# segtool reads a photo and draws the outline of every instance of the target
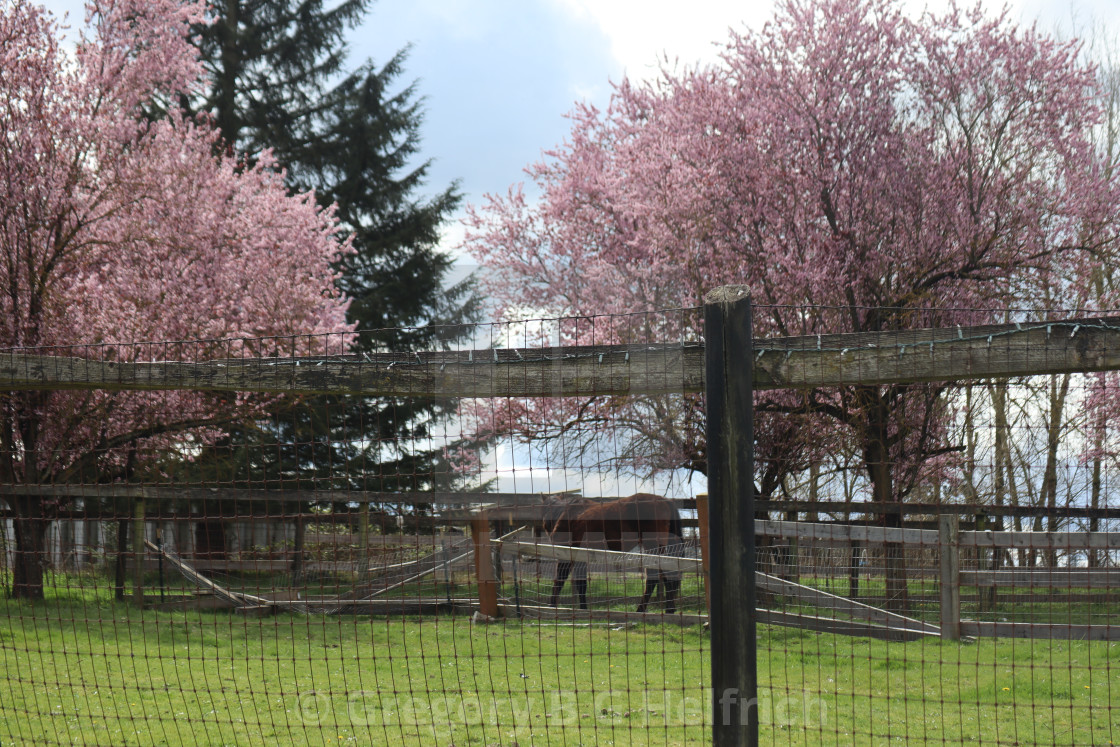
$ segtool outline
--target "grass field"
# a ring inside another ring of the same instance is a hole
[[[225,611],[145,612],[112,600],[108,586],[61,587],[39,604],[0,600],[0,744],[194,745],[305,744],[577,745],[706,744],[709,740],[709,640],[703,629],[656,625],[628,627],[549,625],[527,620],[474,626],[464,617],[394,618],[299,616],[248,618]],[[957,644],[931,639],[898,644],[765,626],[759,629],[760,716],[764,744],[1120,744],[1120,643],[1002,639]]]

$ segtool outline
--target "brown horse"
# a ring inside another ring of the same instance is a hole
[[[552,544],[566,544],[576,547],[590,547],[624,552],[639,544],[643,549],[660,549],[682,544],[683,538],[680,516],[675,504],[663,497],[644,492],[614,501],[600,502],[583,499],[570,499],[562,504],[548,533]],[[679,573],[647,568],[645,589],[637,611],[644,612],[658,584],[662,583],[668,612],[674,612],[681,583]],[[584,571],[574,575],[572,581],[581,609],[587,609],[585,564],[562,561],[558,563],[550,600],[550,606],[557,607],[559,595],[574,566],[582,564]]]

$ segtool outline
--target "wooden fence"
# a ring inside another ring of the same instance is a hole
[[[197,361],[121,362],[19,351],[0,352],[0,390],[82,389],[87,390],[179,390],[424,397],[554,397],[706,392],[705,345],[699,343],[645,344],[367,354],[360,356],[261,358]],[[753,340],[752,389],[801,388],[995,378],[1115,370],[1120,370],[1120,318],[1110,317],[937,329],[801,336]]]
[[[1112,588],[1114,573],[1071,569],[960,569],[961,553],[969,548],[993,551],[1005,546],[1045,550],[1114,550],[1114,534],[1100,531],[1079,537],[1049,534],[962,531],[953,510],[941,511],[938,529],[855,527],[787,527],[769,522],[757,527],[753,490],[753,394],[755,390],[962,380],[1120,370],[1120,318],[1095,318],[944,329],[752,339],[750,291],[742,287],[719,288],[705,299],[705,343],[500,349],[293,358],[195,361],[114,361],[13,349],[0,355],[0,389],[179,390],[329,394],[375,397],[564,397],[706,392],[707,450],[712,531],[707,552],[711,583],[713,730],[715,744],[758,744],[754,622],[764,618],[755,606],[755,583],[767,593],[790,594],[823,603],[826,599],[800,585],[754,574],[756,532],[833,533],[816,539],[936,548],[938,552],[943,636],[1063,634],[1083,637],[1112,636],[1111,627],[963,621],[959,613],[961,584],[994,589],[1052,584],[1061,577],[1089,588]],[[143,556],[147,507],[163,498],[151,492],[167,489],[129,486],[126,498],[133,502],[133,554]],[[40,496],[105,497],[108,487],[0,485],[0,498],[41,490]],[[490,599],[490,570],[480,548],[476,566],[482,599]],[[292,500],[362,502],[353,495],[308,494]],[[460,499],[464,520],[486,499],[448,495],[448,504]],[[276,501],[276,494],[263,491],[238,500]],[[482,523],[475,521],[475,546],[483,548]],[[735,694],[730,710],[721,708],[730,693]],[[522,508],[502,507],[513,518]],[[198,500],[213,500],[215,495],[199,493]]]

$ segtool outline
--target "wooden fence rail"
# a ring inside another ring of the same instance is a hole
[[[854,541],[868,543],[900,543],[912,546],[936,547],[940,545],[939,530],[873,527],[874,526],[757,520],[756,534],[781,538],[811,539],[826,542],[832,541],[845,544]],[[1062,532],[994,531],[959,531],[959,547],[964,548],[989,548],[1055,550],[1120,550],[1120,532]]]
[[[205,361],[122,362],[30,353],[27,349],[0,351],[0,390],[66,389],[133,390],[180,390],[409,397],[537,397],[698,393],[705,389],[704,348],[701,343],[681,343],[505,349],[352,356],[232,359]],[[803,388],[1010,377],[1120,370],[1120,318],[1111,317],[969,327],[759,339],[754,341],[753,384],[754,389]]]
[[[1120,640],[1120,625],[1098,624],[1012,623],[966,620],[961,617],[961,586],[971,586],[992,591],[998,588],[1036,588],[1094,590],[1120,590],[1120,569],[1079,567],[1019,568],[961,570],[961,550],[1027,549],[1045,551],[1120,550],[1120,532],[1078,532],[960,531],[958,515],[946,514],[939,517],[939,530],[885,528],[869,526],[778,521],[756,521],[757,534],[783,539],[847,546],[898,543],[910,548],[937,550],[939,559],[940,631],[943,638],[957,639],[963,636],[990,636],[1106,640]]]

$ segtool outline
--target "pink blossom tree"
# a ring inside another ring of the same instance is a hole
[[[489,274],[489,290],[507,314],[534,307],[555,314],[621,313],[697,304],[706,290],[729,282],[753,288],[757,336],[878,331],[979,322],[986,315],[968,310],[1007,306],[1010,296],[1038,285],[1027,278],[1075,277],[1115,245],[1118,198],[1116,184],[1107,176],[1089,135],[1103,118],[1092,69],[1079,61],[1079,49],[976,9],[906,17],[898,0],[782,0],[775,18],[760,31],[733,35],[718,67],[666,72],[653,84],[620,83],[605,113],[586,106],[576,109],[570,140],[528,171],[543,195],[533,202],[518,188],[471,213],[467,245]],[[854,445],[863,461],[874,502],[898,502],[944,464],[947,405],[944,385],[869,386],[855,383],[837,390],[815,390],[795,399],[802,418],[839,424],[828,436]],[[905,570],[896,556],[887,584],[895,608],[906,607]],[[762,417],[791,410],[788,397],[760,397]],[[759,446],[780,454],[780,443]]]
[[[88,6],[84,28],[72,53],[61,49],[57,24],[45,11],[24,0],[15,0],[0,8],[0,339],[6,347],[86,346],[81,351],[117,360],[181,354],[231,356],[285,352],[281,342],[249,338],[304,335],[302,352],[319,353],[330,339],[339,353],[347,344],[346,302],[335,289],[331,263],[349,248],[337,238],[334,216],[318,208],[311,195],[290,196],[267,158],[251,167],[220,154],[215,134],[206,126],[178,116],[154,121],[143,116],[149,106],[165,108],[198,83],[200,70],[186,36],[188,25],[201,19],[202,5],[168,0],[96,0]],[[250,399],[209,397],[192,393],[17,392],[0,395],[0,483],[111,482],[132,477],[172,446],[184,450],[216,437],[222,424],[253,411]],[[38,497],[15,495],[8,501],[15,514],[16,558],[12,590],[17,597],[43,595],[42,550],[50,505]],[[176,348],[124,344],[141,340],[225,340]]]

